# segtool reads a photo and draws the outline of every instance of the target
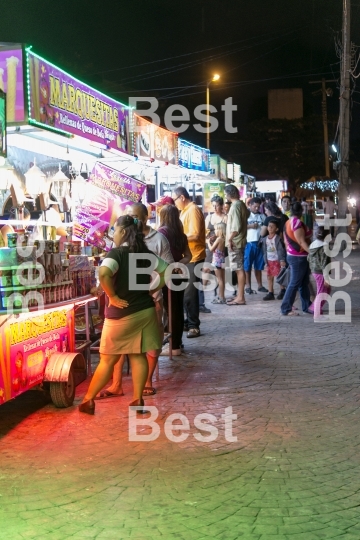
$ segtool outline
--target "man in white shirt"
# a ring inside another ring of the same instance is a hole
[[[262,248],[258,246],[261,227],[265,219],[264,215],[259,213],[259,209],[261,202],[261,198],[254,197],[249,201],[248,206],[250,210],[250,214],[247,221],[247,242],[244,255],[244,267],[246,278],[245,294],[252,294],[256,292],[251,289],[251,270],[253,266],[258,286],[258,292],[268,293],[268,291],[262,284],[262,271],[264,268],[264,261]]]

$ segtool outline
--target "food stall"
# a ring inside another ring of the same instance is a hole
[[[37,386],[48,389],[55,405],[59,407],[71,406],[74,398],[75,386],[91,373],[90,355],[92,319],[90,312],[97,300],[90,291],[97,282],[97,266],[101,253],[112,246],[112,225],[127,205],[140,200],[146,185],[121,171],[134,164],[129,129],[129,108],[88,86],[21,45],[0,44],[0,88],[6,95],[8,104],[6,128],[7,156],[0,164],[0,192],[2,209],[15,207],[17,216],[10,220],[0,218],[0,226],[9,225],[14,228],[7,237],[8,246],[0,247],[0,405]],[[58,235],[58,222],[48,217],[50,195],[65,218],[68,237]],[[42,215],[25,223],[23,211],[25,207],[29,210],[42,210]]]

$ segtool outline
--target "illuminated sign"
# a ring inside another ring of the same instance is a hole
[[[183,167],[190,169],[208,172],[210,167],[210,151],[193,144],[183,139],[178,139],[178,164]]]
[[[133,134],[134,142],[134,154],[140,157],[142,157],[174,164],[176,164],[177,135],[176,134],[156,125],[137,115],[134,115],[134,123],[135,129]]]
[[[39,124],[46,128],[81,136],[89,140],[102,144],[109,149],[113,148],[128,153],[128,138],[129,108],[85,84],[27,49],[29,123]]]

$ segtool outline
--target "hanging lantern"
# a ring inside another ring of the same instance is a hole
[[[35,200],[38,195],[42,193],[46,192],[46,176],[36,164],[36,161],[34,157],[34,165],[25,173],[26,183],[26,189],[29,194]]]
[[[78,174],[74,180],[72,180],[72,197],[73,203],[80,202],[78,203],[82,204],[86,196],[87,184],[87,182],[81,174]]]
[[[5,191],[9,189],[11,185],[15,180],[16,179],[15,174],[15,170],[13,166],[9,163],[7,159],[5,159],[1,167],[0,165],[0,189],[1,191]]]
[[[66,195],[69,182],[69,178],[63,173],[61,169],[61,165],[59,163],[59,169],[58,171],[52,179],[53,189],[54,194],[58,200],[62,200]]]

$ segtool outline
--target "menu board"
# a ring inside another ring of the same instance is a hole
[[[97,162],[90,174],[87,186],[85,199],[81,205],[76,208],[73,233],[77,237],[88,242],[88,243],[106,251],[110,250],[112,246],[112,230],[116,220],[126,212],[126,207],[135,202],[139,202],[147,185],[135,179],[102,163]]]

